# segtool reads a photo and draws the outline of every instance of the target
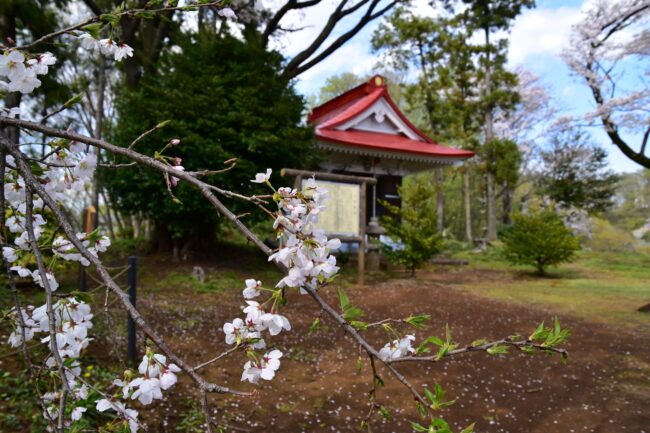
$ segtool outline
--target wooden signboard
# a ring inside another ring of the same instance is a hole
[[[366,188],[368,184],[373,185],[377,182],[375,178],[297,170],[285,168],[281,170],[281,176],[292,176],[296,178],[295,187],[303,186],[303,180],[313,176],[319,184],[329,191],[330,198],[327,209],[319,219],[319,226],[324,229],[330,238],[336,237],[345,242],[358,243],[358,285],[364,285],[365,279],[365,257],[366,243],[365,239],[366,215]]]
[[[328,191],[329,197],[326,210],[319,214],[318,223],[318,227],[322,229],[331,237],[341,236],[344,237],[359,237],[361,223],[359,219],[360,207],[360,190],[361,186],[358,184],[353,184],[319,180],[318,185]],[[303,179],[302,183],[303,189],[307,181]]]

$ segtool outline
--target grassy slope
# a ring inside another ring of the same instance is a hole
[[[636,311],[639,307],[650,302],[650,255],[630,252],[581,252],[575,262],[552,269],[547,277],[538,277],[523,267],[511,267],[496,254],[489,253],[483,255],[465,254],[470,260],[470,266],[475,269],[501,269],[506,271],[503,279],[461,285],[465,289],[493,297],[518,302],[544,305],[591,320],[634,327],[641,325],[650,326],[650,314]]]

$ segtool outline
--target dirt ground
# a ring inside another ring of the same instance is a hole
[[[470,353],[435,364],[399,365],[398,369],[420,387],[440,383],[457,403],[439,413],[458,430],[476,421],[476,432],[546,433],[615,432],[650,433],[650,327],[620,329],[559,315],[563,325],[571,329],[572,334],[566,347],[570,352],[569,364],[562,363],[559,357],[529,356],[517,353],[495,357],[482,353]],[[359,432],[359,423],[367,412],[371,373],[367,361],[361,373],[357,373],[358,347],[328,319],[321,316],[323,323],[315,335],[309,335],[309,325],[321,313],[309,297],[291,293],[285,314],[293,326],[292,332],[280,334],[267,343],[285,352],[279,372],[273,381],[257,387],[240,382],[241,367],[245,361],[243,353],[236,353],[222,363],[205,368],[207,378],[217,383],[248,391],[257,390],[255,397],[241,398],[210,396],[216,418],[228,426],[227,432]],[[469,279],[476,282],[502,277],[500,271],[474,271],[447,267],[420,274],[417,279],[394,279],[372,282],[365,287],[350,287],[346,289],[353,304],[365,309],[367,321],[405,317],[412,313],[430,314],[432,318],[429,329],[415,331],[418,341],[430,335],[443,335],[445,324],[449,324],[454,340],[464,345],[478,338],[496,339],[515,334],[528,335],[540,321],[552,322],[555,312],[492,300],[463,291],[456,286]],[[240,315],[241,296],[238,291],[203,294],[182,290],[148,292],[145,286],[140,292],[139,309],[162,331],[174,336],[168,343],[185,354],[191,363],[200,363],[226,350],[221,324]],[[382,369],[380,373],[387,385],[378,392],[378,402],[390,410],[393,420],[387,421],[377,414],[372,419],[372,432],[411,432],[409,422],[418,420],[411,394]],[[185,377],[179,384],[174,397],[159,403],[166,418],[151,420],[151,432],[174,432],[189,404],[180,395],[194,396]],[[324,297],[336,305],[335,287],[323,290]],[[385,338],[379,333],[369,335],[378,347],[384,344]]]

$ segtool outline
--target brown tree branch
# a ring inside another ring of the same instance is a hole
[[[402,0],[393,0],[386,6],[376,12],[373,12],[381,0],[372,0],[365,13],[359,20],[355,26],[337,38],[326,48],[310,60],[308,60],[324,43],[327,38],[331,33],[338,20],[366,4],[369,0],[362,0],[360,3],[342,12],[336,18],[331,28],[326,27],[312,45],[296,56],[291,60],[283,72],[284,76],[290,78],[296,77],[320,63],[351,39],[369,23],[380,17],[398,4]]]
[[[0,137],[0,145],[15,158],[19,171],[26,184],[36,192],[50,208],[65,234],[82,256],[91,262],[108,288],[118,296],[124,308],[148,338],[152,340],[166,355],[198,384],[201,390],[208,392],[225,393],[248,397],[249,393],[241,392],[208,382],[196,373],[192,369],[187,363],[168,347],[163,338],[155,332],[130,302],[128,295],[117,285],[99,259],[92,254],[88,250],[77,238],[74,230],[66,217],[57,204],[47,193],[34,176],[22,153],[13,144],[8,142],[4,137]]]

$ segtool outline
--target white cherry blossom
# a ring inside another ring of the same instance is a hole
[[[244,370],[242,374],[241,381],[249,381],[250,383],[257,384],[260,378],[267,380],[272,380],[280,366],[280,362],[279,360],[283,355],[281,351],[277,350],[273,350],[273,351],[266,353],[262,358],[257,361],[247,361],[244,366]]]
[[[223,8],[218,11],[218,15],[219,15],[227,19],[232,19],[236,18],[236,14],[235,13],[231,8],[227,7]]]
[[[385,361],[400,358],[405,356],[409,354],[415,353],[415,349],[413,349],[411,344],[415,339],[415,335],[408,335],[398,340],[394,340],[391,342],[386,344],[379,352],[379,357]]]
[[[118,43],[115,48],[113,54],[114,54],[114,58],[116,61],[120,61],[128,57],[132,57],[133,55],[133,48],[124,43]]]
[[[272,169],[268,168],[265,173],[257,173],[254,180],[251,180],[251,182],[256,183],[264,183],[268,181],[269,180],[272,173]]]
[[[71,418],[73,421],[77,421],[81,419],[83,413],[87,411],[87,408],[79,406],[74,408],[71,414]]]
[[[15,50],[11,50],[0,57],[0,76],[7,76],[11,81],[18,80],[26,74],[26,68],[24,63],[25,59],[24,55],[21,51]]]
[[[271,335],[276,335],[280,333],[283,329],[287,331],[291,331],[291,326],[287,318],[278,314],[266,313],[261,316],[261,320],[264,325],[268,330]]]
[[[261,282],[257,280],[253,279],[248,279],[244,281],[246,286],[243,292],[243,297],[246,299],[251,299],[259,296],[261,292],[260,292],[259,288],[261,287]]]

